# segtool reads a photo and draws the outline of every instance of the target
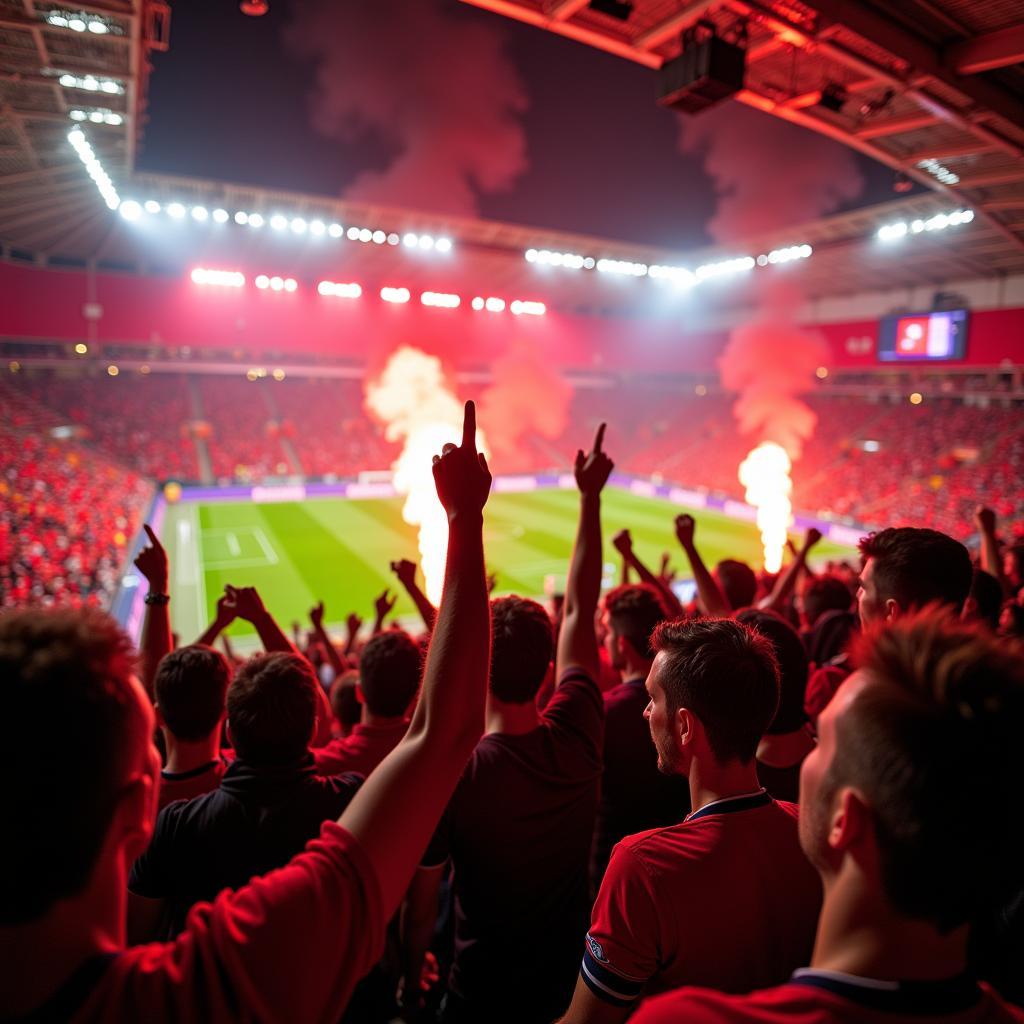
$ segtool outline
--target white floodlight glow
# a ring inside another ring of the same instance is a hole
[[[409,248],[415,248],[418,244],[418,237],[415,233],[409,232],[402,237],[402,244]]]
[[[351,299],[358,298],[362,295],[362,288],[359,284],[354,282],[344,283],[333,282],[324,280],[318,283],[317,290],[320,295]]]
[[[144,208],[147,213],[152,214],[156,214],[160,212],[161,206],[158,201],[150,199],[144,203]]]
[[[443,253],[451,252],[453,245],[452,240],[446,237],[441,237],[436,240],[435,245],[435,251]]]
[[[141,205],[136,200],[128,200],[121,203],[119,207],[119,213],[125,219],[131,221],[136,221],[142,216],[143,210]]]
[[[909,233],[917,235],[927,232],[941,231],[947,228],[969,223],[974,219],[974,212],[969,209],[960,209],[946,213],[940,212],[926,219],[919,218],[912,221],[909,225],[902,221],[884,225],[877,230],[877,237],[882,241],[894,241],[904,237]]]
[[[477,296],[472,299],[471,305],[472,309],[476,311],[484,310],[485,302],[484,297]]]
[[[208,210],[202,206],[195,206],[191,208],[191,217],[198,222],[205,222],[209,216]]]
[[[248,218],[248,226],[259,229],[264,225],[265,221],[262,215],[258,213],[251,213]]]
[[[544,303],[536,301],[524,300],[513,300],[509,307],[511,313],[515,315],[527,315],[540,316],[546,314],[546,307]]]
[[[506,309],[506,304],[504,299],[493,297],[488,297],[484,304],[486,310],[490,312],[502,312]]]
[[[86,22],[80,17],[75,16],[71,18],[67,19],[67,27],[77,32],[84,32],[87,27]]]
[[[343,227],[341,224],[334,222],[329,225],[328,229],[328,233],[331,238],[339,238],[343,237],[344,231]]]
[[[228,212],[222,208],[218,208],[213,211],[212,218],[217,223],[222,224],[227,222],[229,218]]]
[[[538,251],[532,248],[527,250],[524,255],[527,262],[536,262],[538,255]]]
[[[195,284],[204,285],[213,285],[225,287],[243,287],[245,283],[245,276],[241,272],[211,269],[199,267],[191,271],[191,279]]]
[[[263,290],[268,289],[270,282],[268,275],[260,274],[255,279],[256,288]]]
[[[392,232],[387,235],[387,243],[392,246],[397,246],[401,242],[400,236],[396,233]]]
[[[292,231],[297,234],[305,233],[307,229],[307,223],[305,219],[300,217],[295,217],[290,222],[290,226]]]
[[[423,250],[429,250],[433,249],[435,242],[434,238],[429,235],[420,235],[418,241],[418,247]]]
[[[69,112],[69,116],[73,121],[80,122],[84,121],[88,118],[86,112],[80,109],[73,109]]]
[[[324,235],[326,231],[326,226],[322,220],[316,219],[309,223],[309,230],[312,235],[319,237]]]
[[[235,223],[241,226],[247,225],[249,218],[247,211],[236,211],[233,218]]]
[[[350,226],[347,230],[346,235],[347,238],[352,241],[359,241],[359,228],[354,226]]]
[[[381,299],[387,302],[397,304],[408,303],[410,299],[410,294],[409,289],[402,287],[395,287],[385,286],[380,289],[380,295]]]
[[[286,278],[284,281],[284,290],[288,292],[295,292],[297,289],[297,281],[292,278]]]
[[[651,265],[648,269],[648,276],[654,279],[668,281],[677,286],[689,287],[697,282],[693,273],[687,268],[669,265]]]
[[[91,33],[98,34],[107,34],[109,30],[108,26],[104,22],[94,19],[88,22],[88,29]]]
[[[62,14],[58,12],[51,12],[46,19],[47,23],[55,27],[68,27],[68,19]]]
[[[99,124],[104,122],[105,116],[101,110],[94,110],[88,113],[88,119],[90,122]]]
[[[751,270],[756,264],[755,257],[745,256],[703,265],[698,267],[695,272],[696,279],[700,281],[706,279]]]
[[[387,234],[383,230],[377,229],[372,234],[372,241],[376,244],[386,244]]]
[[[632,276],[643,276],[647,275],[649,267],[645,264],[631,261],[602,258],[597,261],[596,268],[598,272]]]
[[[420,298],[421,304],[432,307],[452,309],[458,307],[461,302],[460,295],[427,291],[421,294]]]
[[[280,291],[284,289],[285,283],[281,277],[276,275],[270,278],[270,288],[274,291]]]
[[[275,214],[270,219],[270,225],[273,230],[278,231],[282,231],[286,229],[288,225],[287,219],[282,214]]]
[[[373,232],[368,228],[363,228],[359,230],[358,236],[359,242],[368,243],[372,240]]]

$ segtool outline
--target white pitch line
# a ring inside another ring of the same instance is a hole
[[[226,540],[229,551],[232,556],[237,558],[241,553],[241,548],[237,537],[234,532],[228,531],[226,535]]]
[[[270,565],[275,565],[279,563],[279,557],[262,529],[258,527],[251,527],[253,534],[263,551],[267,561]]]

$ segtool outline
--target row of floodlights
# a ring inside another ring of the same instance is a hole
[[[470,303],[472,310],[499,313],[507,310],[514,315],[542,316],[546,313],[546,304],[532,300],[513,300],[509,302],[501,298],[477,296]],[[191,271],[190,278],[195,284],[235,288],[245,287],[246,277],[242,272],[198,267]],[[354,282],[336,282],[324,280],[317,283],[317,292],[322,296],[355,300],[363,295],[363,286]],[[453,309],[461,307],[462,298],[456,294],[424,290],[419,297],[421,305],[436,308]],[[297,292],[298,284],[295,279],[260,274],[254,280],[256,287],[262,290]],[[379,290],[381,300],[394,304],[405,304],[411,300],[412,294],[407,287],[385,286]]]
[[[69,111],[69,116],[71,120],[81,123],[88,121],[95,124],[104,124],[112,126],[121,126],[124,121],[123,115],[107,108],[98,108],[88,109],[76,108]]]
[[[908,235],[939,231],[951,227],[970,223],[974,218],[974,213],[970,208],[949,213],[937,214],[927,219],[916,219],[910,222],[902,221],[882,226],[877,232],[877,237],[883,241],[895,241]]]
[[[45,22],[53,27],[66,28],[79,33],[89,32],[98,35],[111,33],[122,34],[121,29],[116,25],[94,14],[86,12],[62,9],[52,9],[46,14]]]
[[[101,92],[111,95],[123,95],[125,91],[123,83],[115,79],[101,77],[89,74],[80,76],[69,73],[63,73],[58,76],[58,83],[65,88],[94,92]]]
[[[452,250],[453,244],[450,238],[410,232],[403,234],[355,226],[345,227],[339,223],[300,217],[291,217],[278,213],[268,216],[256,212],[238,211],[231,213],[223,208],[209,209],[202,205],[185,206],[182,202],[161,203],[152,199],[142,202],[127,199],[120,206],[120,214],[129,221],[138,221],[144,214],[155,215],[164,213],[173,219],[182,220],[188,218],[201,223],[211,220],[220,225],[232,220],[239,225],[258,229],[268,226],[275,232],[333,238],[382,245],[403,246],[409,249],[446,253]]]
[[[99,191],[107,205],[111,209],[117,209],[120,204],[120,199],[113,184],[96,155],[81,129],[75,129],[68,133],[68,139]]]
[[[802,244],[774,250],[756,257],[746,256],[701,265],[692,271],[685,267],[666,265],[651,265],[639,262],[606,258],[599,259],[574,253],[556,252],[544,249],[527,249],[524,255],[527,262],[571,269],[595,270],[600,273],[665,280],[681,285],[691,285],[707,279],[750,270],[757,266],[773,265],[811,257],[813,250],[809,244]]]

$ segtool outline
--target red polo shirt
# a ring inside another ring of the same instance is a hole
[[[821,899],[820,879],[798,845],[796,806],[774,801],[763,791],[709,803],[679,824],[628,837],[616,846],[594,906],[580,974],[597,998],[618,1006],[630,1005],[641,995],[695,983],[729,992],[746,992],[785,980],[794,969],[810,960]]]
[[[336,1024],[358,980],[368,972],[383,952],[386,924],[376,872],[353,837],[334,822],[327,822],[318,837],[284,867],[256,879],[235,892],[224,890],[213,903],[198,903],[189,914],[185,931],[173,942],[144,945],[86,962],[39,1012],[41,1018],[88,1024],[134,1020],[155,1024],[174,1024],[195,1019],[208,1022],[279,1021]]]
[[[334,775],[346,772],[357,772],[366,776],[388,755],[405,735],[409,724],[408,718],[382,724],[357,724],[349,736],[331,740],[327,745],[313,750],[317,774],[322,775]]]
[[[898,983],[810,969],[796,972],[789,983],[771,989],[738,996],[702,989],[688,988],[646,1001],[631,1019],[631,1024],[806,1024],[987,1024],[1022,1024],[1024,1011],[1001,1000],[990,988],[963,977],[940,982]]]

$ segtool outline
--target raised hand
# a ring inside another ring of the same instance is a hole
[[[628,529],[623,529],[614,534],[611,540],[613,547],[622,555],[628,558],[632,551],[632,541],[630,533]]]
[[[237,611],[232,601],[227,594],[223,594],[216,602],[215,622],[223,628],[231,624],[237,616]]]
[[[974,521],[980,532],[986,534],[994,534],[996,530],[996,514],[992,509],[982,506],[978,506],[974,514]]]
[[[681,514],[676,517],[674,522],[676,537],[680,544],[685,548],[692,546],[694,541],[695,525],[695,521],[692,516],[685,514]]]
[[[614,464],[602,450],[602,446],[606,424],[601,422],[595,435],[593,449],[586,454],[581,450],[577,451],[574,466],[574,475],[580,491],[586,495],[598,495],[603,489],[613,468]]]
[[[803,546],[804,553],[808,551],[822,540],[822,535],[820,531],[813,527],[811,527],[806,530]]]
[[[255,587],[245,587],[237,588],[230,585],[225,585],[225,592],[228,607],[232,609],[235,616],[251,623],[265,614],[265,607]]]
[[[458,447],[450,443],[444,445],[441,454],[433,456],[433,473],[438,496],[448,515],[450,520],[460,514],[479,515],[487,499],[491,484],[491,476],[483,453],[478,452],[476,446],[476,415],[475,404],[468,400],[465,405],[462,443]]]
[[[406,559],[399,560],[390,562],[390,568],[395,574],[399,581],[407,588],[415,585],[415,580],[417,569],[416,563]]]
[[[392,598],[389,594],[389,590],[385,589],[377,598],[375,602],[375,611],[378,621],[382,622],[385,617],[389,614],[395,605],[397,600],[397,595]]]
[[[308,612],[311,623],[316,630],[322,629],[324,612],[324,604],[322,600]]]
[[[676,578],[676,572],[670,563],[670,554],[663,551],[659,573],[659,579],[666,584],[670,584]]]
[[[346,626],[349,637],[353,637],[356,635],[363,624],[363,620],[358,614],[353,612],[348,615],[346,621]]]
[[[165,550],[149,525],[144,523],[144,529],[150,542],[149,546],[142,549],[134,562],[135,566],[148,582],[150,593],[163,594],[167,592],[169,574],[168,567],[168,558]]]

